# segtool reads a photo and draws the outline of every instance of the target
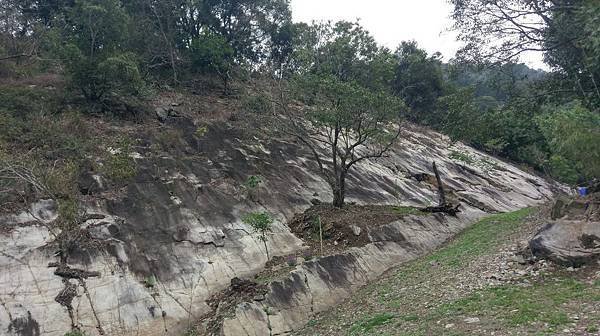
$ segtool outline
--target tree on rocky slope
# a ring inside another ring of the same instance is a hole
[[[323,75],[308,75],[295,80],[294,85],[298,100],[305,105],[302,109],[293,109],[284,101],[284,131],[295,137],[310,149],[322,175],[330,186],[333,193],[333,205],[340,208],[344,206],[347,176],[353,166],[364,160],[382,157],[388,152],[400,135],[400,128],[396,122],[404,105],[401,100],[385,92],[369,90],[351,81],[342,81],[335,77]]]

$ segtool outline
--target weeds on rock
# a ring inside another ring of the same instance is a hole
[[[257,175],[250,175],[243,185],[243,188],[245,192],[247,197],[248,197],[253,201],[259,201],[259,188],[263,181],[261,177]]]
[[[87,335],[83,332],[79,330],[73,330],[64,334],[64,336],[85,336]]]
[[[135,176],[137,172],[137,165],[135,161],[131,156],[132,140],[125,138],[121,138],[116,141],[115,148],[110,147],[105,156],[103,165],[98,168],[106,177],[118,183],[121,183]]]
[[[271,231],[272,225],[274,220],[269,213],[265,212],[252,212],[243,217],[243,222],[253,228],[254,232],[260,234],[259,239],[263,242],[267,256],[267,259],[269,259],[269,255],[268,248],[266,243],[268,239],[266,234]]]

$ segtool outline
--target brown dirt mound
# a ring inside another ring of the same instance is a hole
[[[205,302],[213,309],[212,313],[205,317],[203,320],[208,321],[206,325],[206,330],[208,335],[218,335],[223,321],[226,317],[234,316],[237,305],[243,302],[261,301],[268,292],[266,285],[259,284],[250,280],[237,278],[233,278],[229,287],[223,291],[215,294]]]
[[[343,250],[349,247],[359,247],[370,243],[368,232],[371,228],[391,223],[400,219],[407,215],[425,215],[417,208],[388,205],[347,205],[343,208],[336,208],[329,204],[320,204],[312,207],[303,213],[297,215],[290,221],[289,226],[294,234],[300,237],[310,245],[315,242],[319,243],[321,230],[324,242],[328,245],[333,244]],[[319,222],[321,227],[320,231]]]

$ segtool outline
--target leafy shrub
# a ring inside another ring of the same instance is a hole
[[[214,74],[220,77],[224,85],[224,91],[227,92],[227,86],[230,78],[234,60],[234,50],[224,36],[208,31],[206,31],[197,38],[193,40],[190,48],[192,67],[193,71],[208,74]]]
[[[248,178],[244,185],[245,185],[246,188],[251,189],[256,189],[262,182],[262,180],[260,176],[252,175],[248,177]]]
[[[194,134],[197,138],[201,138],[205,136],[207,134],[208,130],[209,129],[205,126],[199,126],[194,133]]]
[[[269,259],[269,253],[267,245],[267,233],[271,231],[271,228],[274,220],[269,213],[263,212],[253,212],[244,216],[242,220],[246,224],[253,228],[255,232],[259,233],[259,239],[263,242],[267,256],[267,259]]]
[[[0,100],[2,104],[0,107],[0,111],[4,111],[16,116],[23,116],[35,113],[53,114],[60,110],[61,102],[62,98],[60,94],[55,91],[51,91],[36,87],[8,85],[2,85],[0,88]]]
[[[548,163],[551,173],[557,178],[569,183],[574,183],[600,176],[600,115],[587,109],[578,102],[560,106],[545,106],[545,113],[536,119],[548,144],[552,155]]]
[[[143,84],[136,55],[124,49],[130,30],[128,29],[130,18],[119,1],[115,0],[82,0],[76,2],[72,9],[67,12],[68,28],[62,31],[62,40],[69,41],[63,45],[56,46],[56,53],[66,60],[64,65],[72,88],[81,92],[88,101],[97,102],[109,98],[113,95],[136,95]]]
[[[245,97],[242,101],[242,106],[246,111],[257,114],[269,114],[273,112],[273,108],[270,100],[268,96],[264,94],[257,94],[255,95],[249,95]]]
[[[80,210],[79,203],[74,196],[58,200],[58,214],[59,216],[57,221],[55,224],[63,233],[67,234],[73,232],[79,228]]]
[[[252,212],[243,217],[243,222],[253,228],[255,232],[261,233],[261,240],[266,240],[266,233],[270,231],[272,226],[273,221],[274,221],[270,214],[266,212]]]

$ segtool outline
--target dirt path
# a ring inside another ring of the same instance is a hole
[[[525,209],[516,212],[492,216],[479,222],[436,252],[407,264],[389,273],[375,283],[360,291],[350,300],[332,311],[321,314],[295,335],[494,335],[600,335],[600,266],[596,265],[574,270],[561,268],[543,261],[529,262],[517,253],[525,246],[528,239],[543,223],[541,209]]]

